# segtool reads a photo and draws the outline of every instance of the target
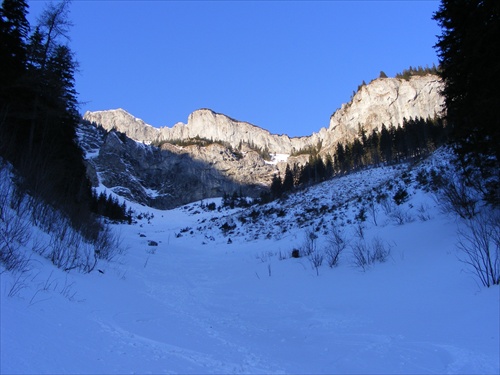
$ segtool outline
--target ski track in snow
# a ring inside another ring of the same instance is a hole
[[[218,229],[219,224],[243,212],[237,209],[220,213],[203,211],[195,215],[189,207],[165,212],[131,204],[136,211],[153,213],[155,217],[132,225],[115,225],[128,252],[114,263],[101,262],[97,267],[104,272],[85,275],[54,270],[47,260],[34,256],[32,280],[16,297],[6,297],[14,279],[10,273],[1,273],[1,373],[203,373],[402,374],[499,374],[499,288],[479,289],[454,252],[456,222],[441,213],[428,195],[410,188],[411,198],[405,208],[415,216],[410,205],[426,204],[432,219],[396,225],[379,211],[379,225],[367,222],[364,230],[367,239],[378,235],[392,245],[391,256],[387,262],[374,265],[364,272],[352,266],[346,250],[339,266],[331,269],[323,263],[317,275],[306,258],[279,260],[278,252],[287,253],[302,244],[304,229],[294,221],[306,202],[319,206],[351,202],[351,204],[325,216],[330,221],[335,213],[347,231],[358,209],[354,204],[358,197],[389,181],[396,185],[400,169],[380,168],[356,174],[311,188],[285,202],[286,218],[272,217],[262,227],[238,224],[230,245]],[[199,226],[201,218],[214,225],[177,238],[181,228]],[[77,295],[71,302],[60,293],[67,277]],[[51,291],[39,290],[49,276],[55,280]],[[283,233],[277,220],[285,220],[289,230]],[[271,239],[264,239],[263,230],[273,232]],[[158,242],[158,247],[148,246],[149,239]]]

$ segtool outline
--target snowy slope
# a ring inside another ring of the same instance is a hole
[[[285,201],[247,209],[212,211],[205,208],[211,201],[220,207],[220,199],[201,202],[171,211],[163,211],[132,205],[137,213],[146,213],[132,225],[113,225],[127,251],[116,262],[98,264],[99,270],[87,275],[54,269],[47,260],[33,254],[31,275],[21,279],[8,271],[1,274],[1,347],[0,373],[315,373],[493,374],[500,372],[499,355],[499,287],[482,288],[457,256],[456,243],[457,219],[441,212],[432,195],[419,188],[413,172],[402,166],[397,168],[377,168],[333,180],[299,193]],[[331,222],[341,229],[351,245],[380,238],[391,251],[387,261],[373,264],[364,270],[354,266],[350,247],[343,252],[338,267],[331,268],[324,262],[316,271],[307,257],[290,258],[291,250],[303,246],[306,230],[313,230],[317,235],[318,252],[324,248]],[[391,198],[404,180],[408,183],[408,200],[400,205],[390,204]],[[370,195],[375,203],[364,221],[358,219],[363,207],[369,207]],[[421,167],[447,163],[438,155]],[[11,292],[20,282],[23,287],[16,293]],[[404,215],[401,223],[393,212]],[[221,227],[225,222],[231,229],[224,231]]]

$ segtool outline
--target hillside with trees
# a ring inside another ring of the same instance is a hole
[[[401,163],[411,160],[418,160],[424,158],[449,141],[449,129],[445,125],[444,120],[440,118],[430,119],[404,119],[402,126],[386,125],[382,124],[380,132],[376,128],[368,135],[363,127],[359,126],[357,137],[353,141],[338,142],[333,154],[320,155],[321,143],[304,151],[309,155],[309,161],[303,166],[294,165],[293,167],[287,166],[284,177],[275,175],[272,181],[269,196],[264,196],[262,200],[266,202],[272,199],[280,198],[285,194],[295,189],[305,187],[322,182],[333,177],[350,173],[364,168]],[[295,155],[301,155],[298,151]]]
[[[38,19],[38,23],[33,28],[27,20],[28,4],[23,0],[4,0],[0,9],[0,161],[4,169],[8,163],[14,167],[16,178],[16,203],[11,202],[10,207],[20,210],[21,205],[30,212],[34,223],[50,231],[54,224],[54,214],[61,225],[69,225],[87,241],[94,243],[102,241],[107,231],[99,215],[115,220],[127,220],[126,209],[110,197],[102,197],[92,190],[87,173],[82,151],[76,140],[76,130],[80,120],[75,80],[78,64],[68,43],[71,24],[69,17],[69,1],[49,3]],[[2,244],[2,261],[6,261],[11,255]],[[3,204],[7,204],[5,200],[13,199],[10,194],[3,192]],[[6,219],[6,207],[2,207],[2,221]],[[7,236],[2,242],[9,245]],[[60,262],[53,259],[55,264]]]

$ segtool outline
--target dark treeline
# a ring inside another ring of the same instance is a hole
[[[110,194],[108,196],[102,191],[98,196],[94,191],[93,195],[93,199],[91,203],[91,210],[96,213],[100,215],[116,221],[126,221],[131,224],[132,220],[132,214],[131,209],[127,210],[126,204],[124,203],[120,205],[118,199],[114,197]]]
[[[22,188],[32,196],[62,211],[71,221],[74,226],[84,232],[89,228],[88,237],[96,236],[99,226],[94,216],[97,197],[93,194],[86,170],[82,151],[77,143],[77,129],[80,119],[74,78],[78,65],[68,44],[71,23],[68,18],[70,2],[49,3],[38,19],[37,25],[33,28],[27,20],[28,6],[26,0],[4,0],[0,9],[0,156],[12,163],[22,178]]]
[[[433,63],[432,67],[427,67],[429,66],[424,67],[420,66],[414,67],[410,66],[408,69],[404,69],[401,73],[397,73],[394,78],[398,78],[408,80],[413,76],[423,76],[429,74],[438,75],[439,73],[439,68],[434,65]]]
[[[300,167],[295,165],[291,168],[288,164],[283,178],[275,174],[272,181],[269,193],[262,196],[261,201],[265,202],[282,197],[286,193],[298,187],[304,187],[324,181],[338,175],[346,174],[370,166],[397,163],[425,156],[432,152],[437,148],[448,141],[448,128],[444,126],[443,120],[438,118],[425,120],[420,118],[418,119],[404,119],[402,126],[396,127],[392,125],[387,127],[383,124],[380,131],[374,129],[369,135],[361,126],[358,131],[358,137],[351,141],[337,144],[333,155],[328,154],[324,157],[319,156],[320,146],[312,148],[308,163]]]

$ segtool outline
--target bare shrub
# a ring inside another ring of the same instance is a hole
[[[96,240],[93,244],[95,248],[95,253],[97,258],[109,261],[113,260],[117,257],[123,254],[125,250],[122,245],[122,241],[119,235],[113,232],[109,226],[105,226],[99,233]]]
[[[371,265],[375,263],[381,263],[385,262],[390,257],[391,247],[383,241],[378,237],[373,237],[371,245],[367,244],[364,240],[360,239],[351,246],[354,266],[361,268],[364,272]]]
[[[364,239],[364,227],[362,223],[358,223],[355,227],[354,225],[354,230],[355,236],[361,239]]]
[[[28,269],[30,260],[26,256],[27,245],[31,242],[31,251],[48,258],[57,267],[67,271],[77,269],[83,272],[91,272],[96,266],[98,259],[112,260],[118,255],[124,253],[119,236],[112,232],[109,227],[104,225],[96,217],[86,218],[82,223],[76,223],[64,212],[53,207],[45,200],[35,197],[13,183],[14,176],[7,164],[0,164],[0,263],[8,271]],[[34,225],[49,236],[49,241],[40,241],[36,238],[31,240]]]
[[[378,226],[377,217],[377,211],[378,213],[377,207],[375,204],[375,202],[371,201],[368,206],[368,212],[369,212],[372,219],[373,224],[376,226]]]
[[[431,219],[431,216],[429,212],[428,213],[428,208],[425,204],[425,207],[424,204],[421,204],[417,209],[418,212],[418,216],[419,220],[424,221],[422,222],[427,221]]]
[[[380,203],[385,215],[389,216],[392,211],[393,211],[395,207],[395,203],[387,198],[386,196],[385,196],[380,199]]]
[[[79,267],[82,272],[89,273],[93,270],[97,264],[98,259],[93,245],[87,242],[82,242],[80,245],[80,255],[81,261]]]
[[[371,256],[370,261],[371,259],[371,263],[378,262],[382,263],[386,261],[390,257],[391,247],[380,238],[375,236],[372,240],[372,251],[370,255]]]
[[[119,236],[111,230],[110,226],[104,226],[98,233],[96,238],[92,241],[85,239],[81,233],[76,231],[62,218],[58,230],[51,233],[51,238],[49,246],[49,258],[54,265],[67,271],[74,269],[78,269],[82,272],[89,273],[95,268],[99,259],[110,261],[114,260],[117,256],[122,255],[124,251],[121,245],[121,240]]]
[[[13,297],[17,296],[23,289],[27,288],[28,284],[28,278],[31,277],[31,273],[26,270],[20,269],[14,269],[12,273],[13,280],[8,289],[8,296]]]
[[[331,268],[335,267],[339,264],[340,256],[346,248],[348,244],[347,240],[343,232],[339,228],[332,224],[332,228],[327,238],[327,245],[324,252],[326,256],[327,263]]]
[[[266,263],[267,262],[272,258],[274,254],[272,251],[266,250],[267,251],[263,251],[256,255],[256,259],[260,260],[262,263]]]
[[[317,245],[316,241],[318,237],[311,229],[308,229],[305,234],[304,242],[302,248],[301,254],[305,256],[308,256],[312,254],[316,251]]]
[[[316,273],[319,277],[319,267],[322,265],[324,257],[323,253],[315,250],[312,254],[309,255],[309,260],[314,270],[315,268],[316,272]]]
[[[288,258],[286,252],[281,252],[283,251],[279,250],[278,255],[278,259],[280,260],[284,260]]]
[[[462,254],[461,261],[471,267],[472,272],[476,275],[484,286],[488,287],[500,284],[500,211],[492,209],[486,209],[475,216],[465,220],[465,228],[458,229],[458,249]]]
[[[394,223],[398,225],[403,225],[410,222],[414,221],[414,220],[410,213],[400,207],[394,207],[392,211],[388,215],[391,220]]]
[[[78,259],[76,239],[72,230],[62,221],[57,231],[52,234],[49,245],[49,258],[54,265],[67,271],[76,268],[78,265]]]
[[[7,181],[8,176],[3,176],[8,172],[3,169],[0,173],[0,261],[8,271],[17,270],[22,270],[28,266],[28,259],[20,249],[27,244],[30,239],[29,223],[26,219],[26,213],[22,205],[14,205],[13,199],[14,195],[12,185]]]
[[[466,184],[463,178],[460,177],[442,176],[443,183],[437,192],[436,199],[444,213],[454,213],[464,219],[470,219],[474,217],[477,212],[478,199],[476,198],[477,194],[476,190]]]
[[[365,241],[363,240],[358,240],[351,245],[353,260],[354,266],[361,268],[364,272],[370,264],[370,250]]]

